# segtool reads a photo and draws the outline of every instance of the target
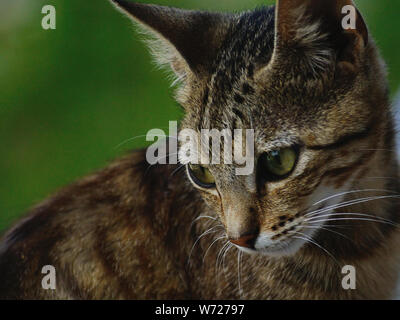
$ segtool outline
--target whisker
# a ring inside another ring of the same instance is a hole
[[[222,265],[224,272],[226,280],[229,281],[229,279],[227,277],[225,270],[226,270],[225,263],[225,259],[227,254],[234,246],[233,244],[229,243],[229,245],[227,249],[224,253],[222,257]]]
[[[192,228],[193,224],[201,219],[209,219],[215,221],[217,221],[217,218],[211,216],[207,216],[203,215],[201,216],[200,216],[193,220],[192,224],[191,222],[191,226]]]
[[[392,226],[397,227],[399,226],[392,223],[384,221],[372,219],[362,218],[332,218],[334,219],[329,219],[313,221],[311,222],[314,223],[326,222],[335,221],[352,221],[350,220],[359,221],[363,221],[374,222],[391,225]]]
[[[326,253],[334,260],[336,264],[340,267],[340,265],[336,258],[327,250],[319,244],[310,238],[305,234],[300,232],[294,232],[300,234],[303,236],[292,236],[295,238],[301,239],[305,241],[313,244],[322,250]]]
[[[395,152],[396,154],[397,150],[391,149],[358,149],[358,151],[384,151]]]
[[[155,166],[156,165],[158,165],[161,160],[166,159],[171,156],[179,154],[178,152],[176,153],[168,154],[165,156],[158,159],[157,163],[152,164],[148,166],[144,174],[145,178],[149,170]]]
[[[317,226],[303,226],[303,228],[318,229],[320,229],[328,231],[336,234],[341,236],[350,241],[354,243],[354,241],[348,237],[344,235],[343,234],[338,232],[325,227]]]
[[[215,268],[217,275],[217,281],[219,278],[219,274],[220,274],[219,270],[220,266],[219,260],[224,251],[225,248],[229,247],[229,241],[227,241],[222,247],[220,250],[216,259],[216,264]]]
[[[391,198],[395,199],[400,198],[400,195],[392,195],[388,196],[379,196],[369,197],[357,199],[350,200],[337,204],[325,207],[324,208],[309,212],[303,216],[305,217],[319,213],[322,213],[327,211],[334,210],[340,208],[365,202],[378,200]]]
[[[195,242],[192,247],[189,255],[187,264],[191,263],[190,262],[191,257],[194,249],[197,244],[201,239],[202,238],[207,235],[211,233],[213,233],[218,232],[215,229],[222,226],[218,225],[207,230],[200,235]],[[213,231],[214,230],[216,231]]]
[[[150,137],[161,137],[158,135],[149,135],[145,134],[147,135],[140,135],[133,137],[127,139],[122,142],[115,147],[114,148],[114,149],[118,149],[124,145],[125,144],[133,141],[139,138]],[[176,137],[166,135],[164,136],[160,136],[165,139],[169,138],[177,140],[179,139]]]
[[[206,251],[203,257],[203,264],[204,262],[208,252],[211,248],[216,242],[225,238],[226,238],[226,235],[219,237],[213,241]]]
[[[181,165],[172,172],[169,177],[172,177],[173,176],[187,165],[183,164]]]
[[[396,177],[364,177],[356,179],[357,180],[372,179],[382,179],[386,180],[388,179],[392,179],[397,181],[399,179]]]
[[[310,221],[324,217],[338,216],[349,215],[364,217],[376,218],[378,220],[384,221],[390,223],[396,224],[396,223],[390,220],[388,220],[384,218],[372,215],[359,213],[330,213],[332,214],[321,215],[317,215],[313,217],[306,219],[303,220],[306,221]]]
[[[388,192],[397,194],[397,192],[391,190],[383,189],[362,189],[360,190],[353,190],[344,192],[327,197],[311,205],[312,206],[314,206],[331,199],[337,197],[342,196],[348,194],[364,192]]]
[[[238,262],[237,260],[238,266],[238,288],[239,296],[241,297],[243,293],[241,283],[241,265],[242,251],[240,250],[238,250]]]

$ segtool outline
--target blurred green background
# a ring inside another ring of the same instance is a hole
[[[0,0],[0,231],[8,226],[31,206],[62,186],[104,165],[127,150],[147,145],[144,138],[122,143],[132,137],[145,134],[152,128],[167,128],[169,120],[177,120],[182,116],[172,97],[172,89],[166,75],[154,66],[145,47],[129,21],[112,7],[107,0]],[[400,77],[400,1],[357,0],[358,4],[388,64],[392,94],[396,92]],[[235,11],[253,8],[258,5],[274,3],[272,1],[250,0],[152,0],[156,3],[184,8]],[[41,10],[45,4],[54,5],[57,11],[57,30],[43,30],[41,26],[42,15]]]

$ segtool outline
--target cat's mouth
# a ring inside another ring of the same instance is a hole
[[[265,232],[260,233],[256,239],[252,248],[248,248],[240,246],[235,246],[246,253],[255,254],[260,254],[270,256],[288,256],[293,255],[299,251],[305,244],[309,243],[314,244],[316,239],[312,238],[325,223],[321,220],[318,224],[314,224],[311,228],[302,218],[302,220],[294,222],[295,223],[279,233]]]
[[[256,245],[252,248],[248,248],[236,245],[235,246],[240,250],[246,253],[251,254],[259,254],[267,256],[277,257],[293,255],[302,247],[304,243],[299,239],[294,238],[290,238],[279,242],[279,243],[268,245],[265,244],[263,240],[258,240],[257,238]]]
[[[263,255],[279,257],[282,256],[288,256],[293,255],[300,250],[307,241],[296,237],[291,237],[276,244],[267,246],[256,246],[253,252],[258,253]]]

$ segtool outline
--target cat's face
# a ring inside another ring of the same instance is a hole
[[[254,153],[251,159],[253,170],[245,175],[237,175],[238,164],[222,164],[193,163],[180,148],[179,155],[180,162],[187,165],[187,176],[209,205],[218,215],[230,240],[243,250],[274,255],[293,254],[322,229],[334,206],[342,201],[346,193],[355,191],[355,182],[386,165],[385,159],[379,158],[374,151],[388,144],[386,130],[388,115],[376,106],[386,106],[386,83],[381,63],[361,15],[353,8],[355,28],[343,29],[342,7],[353,4],[351,0],[279,0],[276,7],[264,8],[239,15],[228,15],[189,11],[113,0],[157,36],[157,41],[150,45],[159,62],[169,64],[183,83],[176,96],[186,112],[181,129],[190,129],[200,134],[201,129],[254,129]]]
[[[245,78],[244,83],[251,86],[251,91],[240,104],[233,99],[227,98],[224,105],[213,105],[212,99],[204,108],[209,116],[200,118],[188,113],[183,125],[194,130],[203,129],[247,129],[254,128],[254,171],[247,175],[237,175],[236,169],[241,165],[233,164],[199,164],[187,164],[188,178],[199,191],[208,204],[218,215],[225,228],[227,236],[243,250],[275,255],[290,254],[294,253],[325,224],[332,207],[342,201],[346,192],[354,189],[354,182],[370,174],[375,166],[373,150],[381,148],[382,138],[379,128],[371,123],[371,119],[378,119],[366,98],[354,98],[356,89],[351,90],[342,95],[328,89],[327,97],[318,97],[318,102],[304,93],[302,101],[288,97],[275,99],[276,91],[263,82],[259,82]],[[191,163],[182,152],[180,159],[182,163]],[[241,113],[233,112],[231,108],[237,108]],[[240,80],[237,88],[244,87]],[[281,92],[289,88],[280,88]]]
[[[187,165],[187,177],[199,191],[207,203],[218,215],[225,228],[227,237],[242,250],[270,255],[285,255],[295,253],[318,232],[322,230],[334,207],[342,202],[346,193],[355,190],[354,183],[373,173],[377,160],[372,151],[383,147],[383,138],[379,111],[376,107],[384,97],[381,85],[372,82],[380,78],[377,59],[371,52],[364,54],[362,63],[368,62],[370,69],[349,75],[346,65],[338,66],[337,55],[321,40],[320,47],[309,53],[322,64],[320,70],[310,70],[306,60],[314,58],[289,53],[284,61],[274,62],[268,51],[272,47],[273,29],[265,19],[263,43],[255,42],[236,52],[239,40],[234,39],[222,48],[214,68],[214,72],[207,82],[197,83],[182,102],[187,112],[181,128],[189,128],[201,135],[201,129],[254,129],[254,169],[249,175],[237,175],[238,164],[194,164],[185,156],[185,152],[180,152],[180,162]],[[259,67],[259,58],[252,53],[262,48],[269,60],[266,67]],[[246,33],[239,27],[233,32],[238,35]],[[238,24],[245,24],[248,17],[243,16]]]

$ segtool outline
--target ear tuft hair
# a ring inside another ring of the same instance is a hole
[[[294,21],[294,27],[295,33],[292,40],[296,45],[298,51],[303,52],[304,61],[307,65],[311,73],[316,76],[319,71],[323,71],[330,67],[333,59],[334,53],[328,44],[328,39],[329,35],[327,32],[323,32],[321,27],[322,21],[319,19],[313,21],[311,16],[307,12],[305,5],[302,5],[297,8],[293,9],[292,14]]]
[[[338,70],[343,69],[353,74],[357,72],[361,55],[368,42],[368,30],[362,17],[355,7],[356,29],[344,29],[341,22],[345,16],[341,10],[346,6],[355,6],[351,0],[277,0],[275,16],[275,43],[273,56],[266,70],[281,68],[286,64],[288,70],[295,64],[292,59],[296,59],[298,68],[303,64],[303,70],[316,76],[323,71],[329,69],[333,70],[336,64]],[[292,72],[297,73],[298,69]]]
[[[149,36],[149,40],[146,41],[149,46],[151,52],[158,64],[162,66],[169,65],[177,76],[177,81],[181,80],[187,77],[189,73],[199,77],[207,76],[213,62],[229,28],[232,16],[225,14],[203,12],[173,8],[162,6],[138,3],[122,0],[111,0],[113,4],[136,22],[140,27],[141,32]]]

